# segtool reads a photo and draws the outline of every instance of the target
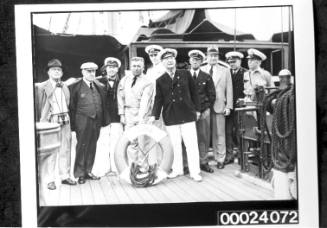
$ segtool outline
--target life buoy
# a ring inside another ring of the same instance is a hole
[[[153,125],[145,124],[139,124],[125,131],[116,146],[114,156],[114,160],[120,177],[129,183],[132,184],[130,177],[130,168],[132,168],[128,165],[127,150],[128,146],[139,136],[146,135],[153,139],[161,148],[163,153],[162,158],[157,170],[156,174],[157,178],[154,184],[156,184],[166,178],[172,166],[173,160],[173,149],[169,138],[166,132],[160,129]]]

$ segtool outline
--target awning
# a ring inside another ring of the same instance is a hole
[[[53,34],[43,29],[33,26],[34,39],[35,45],[34,53],[35,59],[35,81],[39,82],[47,79],[48,77],[45,71],[46,66],[48,61],[53,58],[57,58],[62,61],[65,70],[64,75],[64,79],[71,77],[81,77],[80,66],[83,62],[91,61],[96,63],[100,67],[102,66],[105,58],[109,56],[115,57],[120,59],[124,59],[124,51],[126,46],[119,43],[114,37],[107,35],[103,35],[99,36],[95,35],[77,35],[57,34]]]

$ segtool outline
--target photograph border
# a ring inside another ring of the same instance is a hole
[[[299,226],[318,226],[318,213],[317,148],[316,125],[311,123],[316,123],[315,77],[308,77],[308,75],[315,75],[314,38],[312,2],[308,0],[299,2],[295,0],[277,1],[264,0],[262,1],[235,0],[229,1],[187,2],[174,2],[173,6],[170,2],[140,3],[97,3],[73,4],[15,5],[15,12],[17,65],[17,79],[19,118],[20,154],[21,178],[22,226],[35,227],[37,223],[37,196],[35,150],[35,131],[34,108],[33,85],[33,72],[32,41],[26,37],[32,37],[31,24],[31,13],[36,12],[93,11],[118,11],[168,9],[215,8],[248,7],[283,6],[293,6],[294,48],[296,84],[296,103],[298,171],[298,194]],[[269,201],[268,204],[279,203]],[[310,166],[310,170],[303,168]],[[310,119],[312,122],[304,122]],[[225,202],[221,204],[229,204]]]

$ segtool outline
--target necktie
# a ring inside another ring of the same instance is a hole
[[[211,66],[209,73],[212,78],[213,72],[213,66]]]
[[[196,72],[194,71],[193,75],[193,79],[196,80]]]
[[[138,77],[139,76],[134,76],[133,81],[131,86],[132,88],[135,84]]]
[[[93,90],[93,82],[90,82],[90,89]]]

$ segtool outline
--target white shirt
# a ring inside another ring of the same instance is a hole
[[[66,102],[66,101],[62,88],[56,86],[57,82],[53,80],[50,79],[51,84],[54,89],[54,91],[52,97],[50,98],[52,102],[52,114],[56,114],[68,112],[68,108]]]
[[[166,71],[171,78],[172,79],[173,79],[176,71],[176,67],[173,71],[170,71],[166,70]]]
[[[190,71],[193,78],[194,73],[194,71],[196,75],[196,79],[198,77],[200,69],[195,70],[195,72],[192,68]]]
[[[88,86],[90,89],[90,85],[92,83],[84,78],[83,79],[83,80]]]

